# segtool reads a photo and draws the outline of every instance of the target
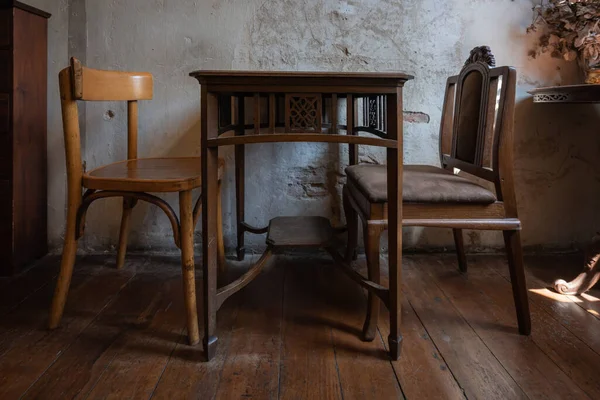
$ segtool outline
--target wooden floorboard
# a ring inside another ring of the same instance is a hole
[[[391,362],[405,396],[409,399],[439,399],[443,398],[460,399],[465,399],[464,391],[456,380],[436,345],[418,317],[405,295],[402,304],[402,328],[403,342],[409,345],[403,345],[401,359]],[[386,307],[382,305],[378,326],[381,337],[387,349],[387,339],[390,333],[389,314]],[[384,286],[388,286],[388,277],[385,270],[381,281]],[[366,265],[360,271],[366,276]]]
[[[464,390],[468,398],[495,399],[518,398],[528,398],[499,361],[451,302],[427,274],[426,269],[432,259],[416,259],[416,261],[404,260],[403,287],[411,305],[439,350],[450,369]]]
[[[147,322],[147,315],[153,316],[159,306],[159,301],[163,294],[164,287],[162,279],[157,279],[161,274],[138,273],[104,311],[61,355],[46,372],[25,394],[25,398],[38,398],[42,396],[50,398],[85,398],[119,352],[119,342],[130,330],[142,329]],[[120,386],[113,382],[112,389],[117,391]]]
[[[359,339],[363,325],[366,308],[365,296],[360,288],[345,275],[331,264],[323,263],[324,265],[312,267],[322,269],[318,282],[325,295],[325,302],[327,313],[326,319],[332,327],[332,335],[342,392],[344,399],[400,399],[404,398],[383,343],[380,337],[371,342],[364,342]]]
[[[279,383],[279,370],[281,343],[281,322],[284,275],[285,269],[279,268],[268,268],[256,279],[255,284],[247,286],[238,294],[239,300],[239,306],[237,316],[229,342],[229,350],[222,371],[216,397],[224,399],[253,398],[258,399],[277,398]]]
[[[74,275],[68,300],[60,327],[52,332],[47,329],[48,312],[54,285],[48,285],[46,290],[42,290],[30,297],[17,309],[0,321],[3,345],[6,350],[0,358],[0,398],[7,399],[20,397],[33,384],[43,376],[53,380],[61,377],[47,374],[48,370],[62,355],[108,304],[112,301],[122,288],[135,274],[130,270],[112,271],[92,265],[86,273],[79,271]]]
[[[593,350],[594,343],[587,343],[580,339],[570,330],[572,329],[581,333],[581,326],[572,326],[568,320],[582,317],[593,324],[589,326],[591,332],[598,332],[596,325],[598,320],[587,314],[574,304],[569,301],[554,301],[550,302],[543,289],[547,287],[546,282],[538,282],[531,280],[528,284],[533,333],[532,338],[536,343],[580,388],[593,398],[600,398],[600,382],[597,378],[597,371],[600,371],[600,355]],[[485,262],[486,268],[491,268],[503,275],[502,264],[497,264],[497,258],[491,258]],[[496,301],[500,302],[509,303],[509,299],[505,296],[495,294]],[[565,314],[562,306],[566,306],[570,311]],[[505,275],[505,288],[509,285]],[[565,319],[568,314],[569,319]]]
[[[47,285],[53,286],[56,275],[57,276],[59,268],[58,257],[49,256],[37,262],[33,266],[23,273],[13,278],[3,278],[0,282],[0,318],[15,308],[31,295]]]
[[[163,284],[156,292],[148,296],[147,305],[137,317],[131,320],[129,328],[117,338],[105,353],[110,359],[98,380],[92,383],[90,392],[86,393],[88,399],[104,399],[110,397],[133,399],[148,399],[154,391],[157,383],[163,373],[171,355],[179,341],[187,340],[185,328],[185,312],[181,276],[178,272],[175,276],[163,274]],[[141,290],[137,293],[142,297],[145,291]]]
[[[530,299],[549,313],[572,333],[591,347],[596,353],[600,354],[600,320],[588,309],[597,307],[591,294],[583,296],[565,296],[554,292],[547,282],[552,282],[565,274],[561,267],[563,263],[560,257],[546,257],[535,257],[528,263],[529,267],[526,272],[527,284],[530,291]],[[492,268],[507,280],[510,280],[508,269],[505,264],[497,262],[490,262],[485,265]],[[591,303],[583,306],[584,302]]]
[[[310,266],[310,262],[301,259],[279,261],[279,268],[286,268],[284,290],[284,307],[282,329],[282,347],[280,371],[279,399],[343,399],[332,336],[332,321],[328,319],[326,295],[322,282],[322,270]]]
[[[470,260],[469,271],[466,275],[458,271],[455,258],[441,258],[435,263],[430,263],[423,269],[429,275],[466,320],[473,329],[528,397],[532,398],[539,397],[547,399],[589,398],[538,346],[535,340],[538,334],[538,329],[534,330],[533,337],[526,337],[518,334],[514,307],[510,301],[500,303],[494,300],[500,298],[506,299],[510,286],[501,276],[486,267],[490,260]],[[503,259],[497,263],[508,269]]]
[[[236,321],[239,303],[236,296],[226,302],[218,313],[217,331],[219,336],[219,344],[215,357],[209,362],[204,362],[203,350],[201,345],[191,346],[184,340],[178,342],[156,387],[151,398],[168,400],[179,399],[214,399],[220,383],[221,375],[225,360],[228,354],[233,325]],[[198,306],[203,305],[199,297]]]
[[[0,294],[4,315],[0,315],[0,399],[33,398],[49,399],[90,398],[176,399],[183,398],[212,399],[246,398],[317,399],[431,399],[600,398],[597,373],[600,369],[600,321],[594,312],[600,309],[593,292],[587,297],[556,295],[546,289],[557,277],[568,277],[579,270],[580,257],[526,257],[527,273],[533,325],[532,337],[519,336],[505,257],[497,256],[469,256],[469,273],[458,273],[455,255],[416,255],[403,258],[403,347],[401,360],[391,362],[385,350],[389,327],[387,310],[382,309],[378,336],[374,342],[362,342],[359,337],[366,308],[366,294],[323,257],[277,257],[258,279],[226,302],[218,314],[219,345],[214,360],[204,363],[202,345],[187,345],[179,257],[131,257],[123,270],[114,270],[114,256],[96,256],[78,260],[62,326],[53,332],[45,329],[59,258],[49,258],[20,276],[0,281]],[[251,261],[230,264],[232,276],[240,275]],[[202,309],[201,272],[197,281],[200,318]],[[364,273],[364,259],[354,265]],[[385,284],[385,261],[382,257]]]

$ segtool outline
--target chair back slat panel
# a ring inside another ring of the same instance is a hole
[[[455,100],[457,77],[451,77],[447,80],[440,128],[440,155],[451,154],[452,148],[452,144]]]
[[[457,89],[455,113],[452,156],[456,158],[473,164],[477,164],[477,153],[481,131],[481,126],[485,117],[481,115],[483,99],[486,95],[485,75],[475,68],[470,68],[470,70],[463,70],[459,78]]]
[[[510,67],[489,68],[494,62],[493,57],[486,59],[468,60],[460,74],[449,78],[447,84],[442,119],[440,145],[442,166],[447,169],[455,168],[498,184],[498,158],[500,138],[503,131],[503,120],[505,103],[507,103],[507,85],[513,85],[517,83],[508,81]],[[453,123],[447,122],[450,117]]]
[[[506,130],[510,128],[512,136],[512,131],[514,124],[514,113],[516,85],[516,71],[510,67],[494,68],[494,75],[499,77],[498,99],[495,124],[494,128],[493,151],[492,167],[495,171],[499,171],[499,157],[501,140],[507,136]],[[506,111],[509,111],[508,116]]]
[[[59,76],[61,101],[63,116],[68,175],[80,176],[83,172],[80,167],[82,163],[81,154],[81,143],[77,100],[88,101],[127,101],[127,159],[135,159],[138,155],[138,120],[139,116],[138,107],[138,100],[152,100],[153,88],[153,76],[149,73],[110,71],[95,70],[83,67],[77,59],[72,58],[69,66],[61,71]]]
[[[498,176],[497,172],[492,169],[488,168],[475,166],[475,165],[446,155],[443,159],[443,164],[447,169],[451,169],[456,168],[471,175],[484,179],[488,181],[493,182],[497,180]]]
[[[75,100],[92,101],[120,101],[151,100],[153,96],[153,78],[150,73],[140,72],[128,72],[100,70],[83,67],[78,60],[74,59],[71,62],[73,93]]]
[[[491,77],[490,82],[490,88],[488,94],[486,118],[488,122],[484,128],[484,137],[481,162],[481,166],[485,168],[493,168],[493,159],[495,131],[498,117],[497,109],[499,104],[499,92],[500,78],[496,77]]]

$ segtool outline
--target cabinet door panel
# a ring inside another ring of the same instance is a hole
[[[6,47],[10,46],[11,34],[11,22],[12,10],[3,9],[5,10],[0,10],[0,47]]]
[[[12,273],[12,250],[13,246],[12,227],[12,193],[11,182],[6,180],[0,180],[0,275],[6,275]]]
[[[12,92],[12,70],[11,66],[12,60],[12,50],[4,48],[6,49],[0,49],[0,93],[8,93]]]

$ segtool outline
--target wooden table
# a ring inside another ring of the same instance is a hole
[[[600,85],[586,84],[578,85],[547,87],[535,89],[529,92],[533,97],[534,103],[600,103]],[[590,289],[597,283],[600,277],[600,254],[598,251],[598,244],[589,249],[586,258],[586,263],[582,272],[575,278],[568,282],[562,279],[557,280],[554,285],[556,291],[563,294],[576,295],[584,293]]]
[[[298,246],[324,248],[334,257],[337,264],[362,286],[384,299],[390,310],[390,353],[395,360],[399,357],[401,340],[400,327],[401,303],[402,203],[403,117],[402,94],[403,84],[413,76],[401,73],[252,72],[242,71],[197,71],[189,74],[201,83],[201,143],[203,206],[202,218],[204,311],[204,350],[208,361],[214,356],[217,347],[216,324],[216,313],[225,300],[245,286],[256,277],[272,254],[285,248]],[[268,142],[300,142],[345,143],[349,145],[350,165],[358,162],[358,145],[380,146],[387,148],[388,184],[389,258],[390,284],[388,289],[368,280],[356,273],[333,247],[332,238],[334,232],[328,220],[321,217],[274,218],[266,228],[252,227],[244,222],[244,145]],[[267,249],[258,262],[240,278],[220,288],[217,287],[217,175],[219,146],[235,145],[236,177],[236,199],[238,238],[238,258],[243,258],[243,232],[268,233]],[[365,126],[358,126],[356,104],[359,97],[368,105]],[[252,124],[246,124],[245,98],[253,98]],[[338,121],[338,107],[341,102],[348,104],[345,125]],[[261,103],[266,103],[267,118],[262,122]],[[359,136],[359,132],[368,132],[371,136]]]

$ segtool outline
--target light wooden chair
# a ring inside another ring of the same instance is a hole
[[[123,197],[123,206],[116,266],[121,269],[125,261],[131,212],[139,200],[158,205],[170,219],[176,244],[182,251],[182,270],[189,342],[193,344],[199,343],[199,335],[195,288],[194,229],[201,210],[201,202],[192,203],[192,190],[201,187],[201,163],[199,158],[138,158],[137,149],[138,123],[138,100],[152,100],[153,94],[153,76],[148,73],[109,71],[96,70],[83,67],[79,61],[72,57],[70,65],[59,73],[60,89],[68,181],[68,205],[66,231],[60,271],[50,313],[49,327],[53,329],[59,325],[64,309],[73,270],[78,240],[83,234],[87,209],[98,198]],[[82,166],[77,100],[88,101],[127,101],[128,122],[127,131],[127,160],[100,167],[86,173]],[[179,219],[173,209],[162,199],[147,192],[179,192]],[[224,253],[221,226],[220,178],[219,180],[218,219],[218,250],[220,267],[224,267]],[[222,175],[222,161],[219,169],[219,179]]]
[[[447,80],[440,133],[440,155],[442,168],[423,165],[405,165],[403,175],[403,226],[445,227],[453,229],[460,271],[467,272],[462,233],[462,229],[502,230],[504,237],[520,334],[529,335],[531,327],[520,239],[521,222],[518,218],[513,175],[513,126],[516,84],[516,71],[510,67],[491,68],[496,63],[488,47],[483,46],[474,49],[459,75],[451,77]],[[348,227],[348,244],[346,257],[349,262],[355,256],[358,234],[358,216],[362,219],[369,279],[379,284],[380,279],[379,250],[380,235],[387,227],[387,190],[386,167],[381,165],[354,165],[346,169],[348,180],[343,190],[343,198]],[[376,334],[380,303],[379,298],[369,293],[367,317],[363,329],[363,339],[372,341]],[[455,168],[494,184],[495,193],[488,190],[471,179],[453,174]]]

